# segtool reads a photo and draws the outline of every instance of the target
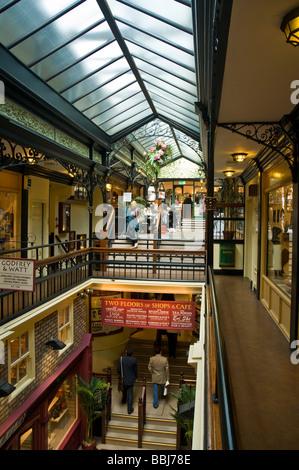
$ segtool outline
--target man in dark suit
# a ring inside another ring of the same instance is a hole
[[[123,404],[127,402],[128,414],[132,414],[134,412],[134,408],[132,407],[133,401],[133,388],[137,378],[138,370],[137,365],[137,361],[135,357],[133,357],[133,349],[129,346],[126,352],[126,356],[122,356],[118,359],[117,366],[117,371],[120,377],[121,373],[121,369],[122,367],[123,374],[124,388],[122,400]]]

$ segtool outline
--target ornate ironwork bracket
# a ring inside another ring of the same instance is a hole
[[[218,127],[223,128],[242,136],[270,149],[278,153],[285,159],[289,166],[294,180],[297,178],[297,174],[296,137],[290,121],[287,117],[278,122],[252,122],[230,123],[222,123],[218,124]]]
[[[34,148],[26,147],[20,144],[15,143],[7,139],[0,137],[0,170],[12,168],[12,167],[22,165],[31,165],[42,162],[48,160],[52,160],[53,158],[41,153]]]
[[[177,141],[177,143],[181,142],[189,147],[197,154],[201,161],[199,164],[204,170],[204,166],[202,156],[202,152],[198,141],[196,141],[178,130],[174,130],[174,128],[169,125],[165,131],[165,124],[158,119],[147,124],[138,130],[131,133],[130,136],[123,138],[116,142],[113,149],[109,155],[109,167],[111,162],[115,157],[120,150],[125,147],[139,141],[141,139],[147,137],[152,137],[163,136],[164,139],[168,137]]]
[[[216,207],[217,199],[216,197],[210,197],[206,196],[205,199],[206,211],[214,211]]]
[[[108,172],[105,176],[94,173],[93,170],[86,170],[72,163],[68,163],[61,160],[58,160],[61,165],[66,169],[69,175],[74,178],[74,181],[76,181],[80,184],[85,187],[89,195],[90,201],[94,191],[96,187],[100,187],[104,196],[105,196],[106,192],[106,184],[108,181],[109,176]]]

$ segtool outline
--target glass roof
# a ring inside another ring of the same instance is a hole
[[[25,66],[38,76],[68,102],[105,132],[109,141],[114,142],[136,131],[150,121],[164,123],[166,135],[171,136],[173,146],[173,159],[182,154],[194,161],[200,161],[200,153],[178,139],[175,133],[188,136],[200,143],[199,119],[195,111],[194,103],[199,100],[195,66],[193,38],[191,0],[19,0],[0,0],[0,42]],[[139,142],[147,150],[152,142]]]

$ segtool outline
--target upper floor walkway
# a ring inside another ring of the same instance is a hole
[[[298,359],[293,364],[295,352],[290,351],[288,342],[250,287],[250,283],[248,279],[237,276],[215,275],[215,282],[223,342],[226,355],[226,361],[229,377],[236,437],[236,445],[239,450],[297,450],[299,441],[299,430],[298,426],[299,414],[298,402],[299,370]]]
[[[132,249],[131,243],[123,238],[116,241],[122,244],[113,243],[107,239],[83,239],[78,242],[80,246],[73,242],[60,242],[48,245],[38,246],[30,246],[17,250],[1,251],[1,258],[34,260],[35,264],[33,271],[33,290],[25,290],[17,289],[15,284],[7,282],[7,288],[3,288],[0,292],[0,325],[9,321],[13,316],[20,315],[44,303],[93,278],[100,278],[116,280],[143,280],[193,282],[204,282],[206,277],[206,253],[203,240],[182,239],[178,237],[158,238],[147,238],[141,239],[137,249]],[[49,257],[43,257],[42,253],[50,253]],[[59,250],[61,254],[54,254]],[[1,278],[5,278],[4,272]]]

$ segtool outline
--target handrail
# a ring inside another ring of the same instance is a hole
[[[146,379],[147,378],[143,377],[142,386],[142,393],[138,400],[138,448],[142,448],[142,443],[143,429],[145,425],[146,421]]]
[[[110,386],[107,391],[108,391],[107,403],[105,405],[104,410],[102,414],[101,431],[102,444],[106,444],[106,428],[111,418],[112,400],[112,391]],[[109,365],[106,373],[93,373],[93,375],[100,378],[104,378],[109,385],[109,387],[112,383],[112,373],[111,368]]]
[[[217,397],[219,401],[221,425],[223,445],[224,450],[236,450],[236,441],[230,392],[230,388],[229,383],[227,367],[225,359],[224,344],[220,329],[218,304],[215,289],[214,273],[209,265],[208,270],[208,280],[210,287],[212,313],[214,317],[216,348],[216,375]]]
[[[43,250],[49,248],[61,248],[65,251],[64,249],[75,242],[76,244],[78,240],[73,241],[68,241],[52,243],[40,245],[32,245],[25,247],[24,245],[23,247],[6,250],[0,250],[0,257],[7,256],[20,253],[33,252],[35,251],[36,255],[34,259],[39,260],[38,254],[38,250]],[[175,244],[178,242],[184,242],[184,244],[191,243],[195,245],[200,242],[203,247],[206,241],[207,240],[201,239],[196,240],[188,239],[180,239],[176,238],[172,239],[158,238],[154,238],[150,239],[143,239],[153,244],[153,246],[157,246],[156,251],[161,253],[165,253],[165,249],[159,249],[160,242],[167,242],[168,245]],[[105,238],[101,239],[96,237],[92,238],[81,239],[80,242],[88,242],[89,247],[93,246],[94,241],[108,240]],[[79,252],[83,252],[88,248],[84,248],[79,250],[69,250],[69,251],[59,255],[55,255],[52,257],[59,256],[63,257],[67,255],[72,256],[73,253]],[[109,251],[119,250],[126,251],[126,248],[109,248]],[[41,258],[41,260],[49,259],[50,257],[46,258]],[[148,250],[151,248],[144,248],[144,250]],[[181,251],[180,249],[171,251]],[[139,247],[138,251],[143,248]],[[183,248],[184,253],[187,251]],[[144,241],[141,238],[140,241]],[[197,252],[201,250],[196,250]],[[194,248],[191,250],[194,251]]]
[[[15,291],[8,289],[0,289],[0,325],[9,321],[12,316],[16,317],[26,313],[29,309],[48,301],[87,280],[93,278],[105,277],[108,273],[110,279],[118,279],[124,277],[128,279],[156,280],[160,279],[172,281],[191,281],[196,282],[202,280],[206,277],[206,252],[202,250],[157,249],[153,248],[141,247],[137,250],[126,248],[115,248],[90,246],[85,248],[41,259],[35,260],[36,273],[35,282],[35,288],[33,292]],[[0,255],[11,255],[19,250],[10,250]]]

